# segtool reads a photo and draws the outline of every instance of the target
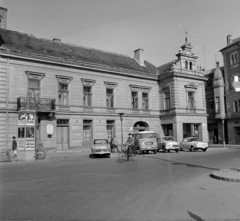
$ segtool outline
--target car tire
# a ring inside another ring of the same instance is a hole
[[[170,152],[170,150],[166,150],[169,152]]]
[[[193,146],[191,146],[190,149],[191,153],[192,152],[195,150]]]
[[[157,150],[154,150],[154,154],[157,154]]]
[[[139,149],[139,155],[143,154],[142,153],[141,149],[140,151]]]
[[[180,147],[179,150],[182,151],[183,151],[182,147]]]
[[[207,148],[201,150],[204,152],[208,151],[207,150]]]
[[[178,150],[174,150],[177,152],[178,154]]]

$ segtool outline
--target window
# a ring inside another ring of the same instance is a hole
[[[238,52],[236,51],[235,51],[231,53],[230,56],[230,62],[232,66],[238,64],[239,62],[238,56]]]
[[[219,97],[216,97],[215,100],[215,105],[217,114],[218,113],[220,113],[220,101]]]
[[[138,109],[138,92],[133,92],[132,90],[132,109]]]
[[[68,95],[68,85],[66,84],[59,83],[59,87],[58,94],[59,98],[58,96],[58,101],[59,105],[68,105],[69,100]]]
[[[107,108],[113,108],[114,106],[114,98],[113,89],[107,88],[106,91],[106,100]]]
[[[56,77],[58,81],[58,104],[64,108],[65,107],[69,105],[69,85],[70,83],[73,78],[72,77],[56,75]]]
[[[106,127],[107,131],[107,138],[110,142],[111,140],[111,139],[114,135],[114,121],[108,120],[107,121],[107,126],[106,124],[107,128]]]
[[[208,99],[208,113],[213,113],[214,111],[214,103],[213,99]]]
[[[185,61],[185,69],[188,69],[188,63],[189,62]]]
[[[148,110],[149,108],[149,103],[148,105],[149,102],[148,93],[142,93],[142,109],[144,110]]]
[[[83,140],[86,141],[91,141],[92,139],[92,120],[83,120]]]
[[[171,109],[171,104],[170,93],[170,89],[168,88],[169,89],[165,89],[164,92],[164,109],[166,110]]]
[[[28,79],[28,95],[29,97],[38,99],[40,96],[40,81],[31,79]]]
[[[240,111],[240,99],[238,100],[234,100],[233,105],[233,111],[237,113],[239,113]]]
[[[192,91],[188,91],[188,109],[194,109],[195,107],[194,92]]]
[[[84,86],[83,89],[83,105],[86,106],[92,106],[92,96],[91,87]]]
[[[192,62],[189,63],[190,70],[194,69],[193,68]]]

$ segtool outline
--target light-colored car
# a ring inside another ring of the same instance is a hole
[[[180,148],[180,146],[179,142],[175,141],[174,137],[170,136],[163,136],[165,137],[161,137],[157,138],[158,148],[158,150],[162,150],[164,152],[168,151],[169,152],[171,151],[169,150],[173,150],[177,152],[178,152]]]
[[[208,143],[207,143],[200,141],[198,137],[186,137],[188,138],[184,138],[182,142],[180,144],[180,150],[185,150],[194,151],[200,149],[203,151],[206,151],[208,148]]]
[[[94,139],[91,149],[91,152],[90,157],[92,157],[92,158],[96,156],[105,156],[109,158],[110,158],[111,154],[110,145],[107,139]]]
[[[148,152],[146,153],[152,152],[157,153],[157,138],[156,140],[157,134],[153,131],[140,131],[142,132],[133,133],[133,136],[135,140],[135,143],[134,148],[139,152],[137,153],[142,154],[144,152]]]

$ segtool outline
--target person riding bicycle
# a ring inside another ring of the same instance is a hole
[[[130,134],[129,132],[128,137],[125,143],[126,148],[127,152],[127,160],[129,160],[130,154],[130,148],[133,153],[134,143],[134,139],[131,133]]]

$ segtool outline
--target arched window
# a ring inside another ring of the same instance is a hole
[[[189,65],[190,70],[194,69],[193,68],[192,62],[190,62]]]
[[[185,61],[185,69],[188,69],[188,63],[189,62]]]

